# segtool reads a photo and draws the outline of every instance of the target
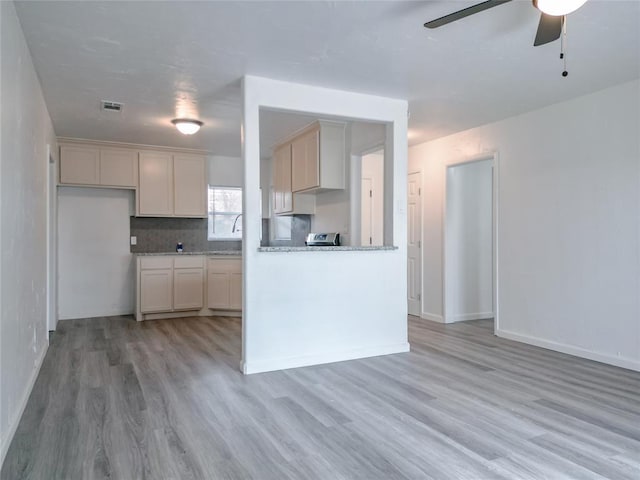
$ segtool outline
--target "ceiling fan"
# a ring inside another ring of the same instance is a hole
[[[541,15],[536,35],[534,42],[534,46],[544,45],[558,39],[562,33],[566,15],[576,10],[584,4],[587,0],[532,0],[534,7],[541,11]],[[425,23],[424,27],[434,29],[466,17],[509,2],[513,0],[488,0]]]

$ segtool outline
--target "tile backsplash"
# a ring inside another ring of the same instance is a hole
[[[175,251],[177,242],[183,243],[184,252],[223,250],[238,250],[242,248],[241,240],[221,241],[208,241],[207,234],[208,220],[195,218],[166,218],[130,217],[130,236],[137,236],[137,245],[129,247],[132,253],[158,253]]]
[[[195,218],[167,218],[135,217],[131,216],[130,221],[130,236],[137,236],[137,245],[129,247],[132,253],[162,253],[175,251],[177,242],[182,242],[185,252],[202,252],[218,250],[241,250],[242,246],[241,240],[219,241],[208,241],[207,236],[208,220]],[[311,217],[307,215],[296,215],[291,217],[291,238],[287,240],[270,240],[270,219],[262,219],[262,246],[304,246],[306,237],[311,227]]]
[[[311,215],[294,215],[286,218],[290,218],[291,222],[290,229],[291,227],[290,239],[270,239],[270,229],[275,227],[272,220],[263,220],[263,239],[262,246],[304,246],[307,235],[311,229]],[[264,222],[268,222],[265,230]]]

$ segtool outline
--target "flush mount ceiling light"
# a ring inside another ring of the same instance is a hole
[[[203,124],[201,121],[192,119],[175,119],[170,122],[182,133],[186,135],[190,135],[194,134],[199,131],[199,130]]]
[[[533,0],[534,6],[544,13],[553,16],[564,16],[580,8],[587,0]]]

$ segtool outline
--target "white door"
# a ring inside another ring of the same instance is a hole
[[[408,301],[408,314],[420,316],[421,312],[421,264],[422,260],[421,249],[421,236],[422,232],[421,215],[421,172],[409,174],[408,181],[408,208],[407,212],[408,222]]]
[[[372,217],[372,182],[371,178],[362,178],[361,197],[361,245],[367,246],[373,244]]]
[[[384,244],[384,212],[383,208],[384,186],[384,151],[380,150],[363,156],[362,161],[361,186],[361,244],[379,246]]]

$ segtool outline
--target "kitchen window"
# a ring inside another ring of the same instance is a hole
[[[229,240],[242,238],[242,189],[235,187],[221,187],[209,185],[208,190],[208,240]]]

